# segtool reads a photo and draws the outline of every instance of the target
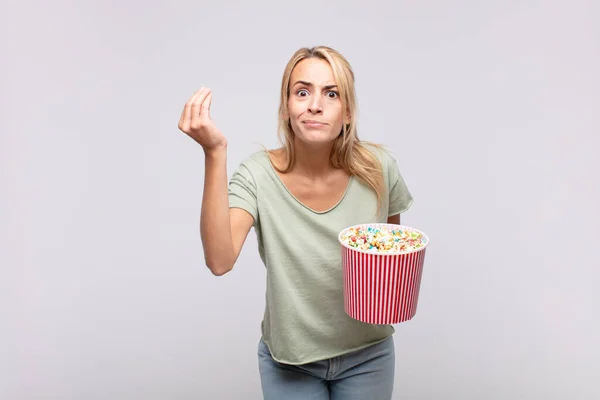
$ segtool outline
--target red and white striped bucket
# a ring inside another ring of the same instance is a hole
[[[412,319],[416,313],[426,248],[429,242],[428,237],[422,232],[416,229],[400,225],[384,224],[362,224],[344,229],[340,234],[338,238],[342,246],[342,254],[344,289],[345,311],[351,317],[362,322],[374,324],[393,324],[402,322]],[[345,244],[341,239],[348,230],[356,227],[398,229],[417,232],[423,235],[424,246],[411,252],[403,253],[377,253],[356,249]]]

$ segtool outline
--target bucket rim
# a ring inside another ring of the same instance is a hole
[[[353,251],[365,254],[385,257],[390,256],[397,256],[408,255],[419,252],[424,251],[430,243],[429,237],[421,230],[408,226],[399,224],[381,223],[361,223],[363,224],[358,224],[347,227],[340,231],[338,235],[338,242],[344,247]],[[409,251],[403,252],[390,252],[382,253],[359,249],[357,249],[346,244],[341,238],[343,233],[353,228],[364,227],[376,227],[374,226],[385,227],[389,229],[401,229],[420,233],[425,240],[423,247]]]

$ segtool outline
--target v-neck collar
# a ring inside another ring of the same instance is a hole
[[[291,191],[284,183],[274,167],[271,161],[267,152],[263,152],[265,160],[268,164],[271,172],[275,177],[278,182],[289,195],[299,204],[306,209],[315,214],[321,215],[326,214],[332,211],[338,207],[342,203],[346,197],[349,190],[354,180],[354,176],[350,175],[348,183],[344,192],[338,202],[328,209],[323,211],[318,211],[313,209],[300,201]]]

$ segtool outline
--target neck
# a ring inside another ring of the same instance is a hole
[[[323,177],[334,169],[330,161],[330,157],[334,142],[318,146],[308,146],[304,143],[296,139],[294,143],[295,151],[295,161],[293,169],[296,172],[311,178]]]

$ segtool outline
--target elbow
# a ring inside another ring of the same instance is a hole
[[[206,265],[211,272],[214,276],[222,276],[229,272],[233,269],[233,265],[228,263],[212,262],[210,260],[206,260]]]
[[[210,270],[214,276],[222,276],[231,271],[232,269],[231,267],[221,268],[214,268],[209,267]]]

